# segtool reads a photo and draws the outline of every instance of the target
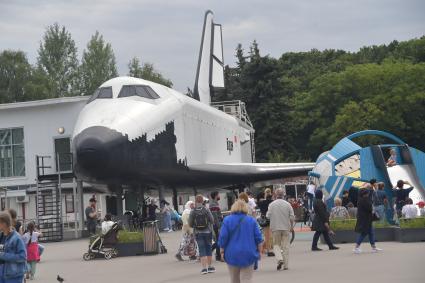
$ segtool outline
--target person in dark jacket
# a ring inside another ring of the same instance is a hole
[[[361,253],[360,246],[366,236],[369,236],[369,241],[371,245],[373,252],[381,251],[381,249],[377,248],[375,244],[375,239],[373,225],[372,226],[373,219],[373,215],[372,202],[369,196],[369,190],[364,189],[360,190],[358,203],[357,220],[355,230],[359,235],[356,242],[356,245],[353,251],[357,254]]]
[[[220,199],[220,196],[218,191],[213,191],[210,195],[211,197],[209,205],[209,208],[213,216],[214,220],[213,228],[214,232],[214,239],[215,241],[212,247],[213,251],[216,250],[216,259],[217,261],[221,261],[220,247],[218,246],[219,233],[223,219],[223,218],[219,203]]]
[[[349,190],[349,192],[348,197],[350,202],[353,203],[354,207],[357,207],[358,198],[359,190],[357,187],[351,186]]]
[[[348,209],[348,203],[350,203],[349,194],[349,192],[345,190],[344,192],[343,190],[342,201],[342,206]]]
[[[329,234],[333,234],[333,232],[330,228],[329,221],[329,214],[326,208],[326,206],[322,199],[323,199],[323,193],[320,189],[315,192],[315,199],[313,203],[314,217],[312,225],[312,230],[316,232],[313,237],[312,247],[312,251],[320,251],[323,249],[318,248],[317,245],[320,235],[322,234],[330,250],[336,250],[340,248],[334,246],[330,238]]]

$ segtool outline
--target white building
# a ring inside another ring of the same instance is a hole
[[[0,183],[1,209],[12,208],[16,210],[19,218],[26,222],[37,218],[37,204],[36,197],[37,171],[36,156],[43,156],[44,167],[51,167],[40,169],[40,174],[44,169],[44,174],[52,174],[57,173],[57,169],[55,157],[59,154],[63,156],[61,163],[61,171],[71,171],[71,143],[70,138],[73,131],[75,122],[80,111],[87,102],[88,97],[68,97],[36,101],[5,104],[0,104]],[[80,202],[74,197],[76,184],[75,183],[64,183],[62,187],[62,216],[65,228],[74,227],[75,218],[81,217],[77,213]],[[106,196],[98,193],[91,187],[85,184],[83,206],[87,204],[90,197],[97,193],[98,207],[105,215]],[[39,206],[39,215],[43,215],[46,206]]]

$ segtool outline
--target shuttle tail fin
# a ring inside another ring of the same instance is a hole
[[[220,24],[214,23],[213,18],[214,14],[209,9],[205,15],[200,50],[194,90],[194,98],[201,102],[209,105],[211,102],[211,97],[215,90],[224,88],[224,69],[223,56],[222,33],[222,28]]]

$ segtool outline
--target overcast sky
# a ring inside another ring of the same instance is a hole
[[[277,57],[287,51],[304,51],[316,48],[321,50],[330,48],[354,51],[365,45],[388,43],[395,39],[400,41],[422,36],[425,32],[425,1],[421,0],[283,0],[268,1],[264,0],[217,1],[195,0],[122,0],[116,1],[84,0],[48,1],[0,0],[0,49],[19,49],[25,51],[31,63],[36,63],[38,47],[46,27],[55,22],[65,26],[71,33],[77,45],[80,59],[82,52],[91,36],[98,30],[113,47],[117,61],[119,74],[123,75],[127,74],[127,63],[135,55],[143,61],[151,62],[159,71],[172,80],[177,90],[185,91],[186,87],[193,87],[204,14],[208,8],[215,12],[215,22],[223,24],[224,55],[226,64],[235,65],[234,49],[239,42],[247,49],[254,38],[258,41],[261,53]]]

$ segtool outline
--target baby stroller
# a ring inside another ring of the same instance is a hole
[[[118,232],[120,229],[118,223],[114,223],[112,227],[104,234],[98,235],[93,238],[90,243],[88,252],[83,254],[83,259],[87,261],[94,259],[97,256],[102,256],[108,260],[114,257],[118,257],[118,251],[115,247],[118,241],[117,236]]]

